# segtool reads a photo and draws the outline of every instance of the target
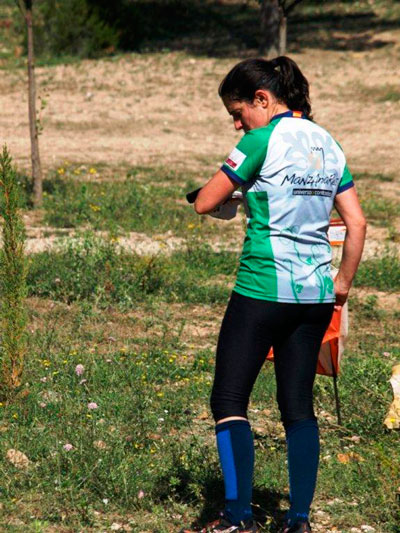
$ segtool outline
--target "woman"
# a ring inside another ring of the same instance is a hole
[[[219,87],[219,94],[237,130],[243,129],[244,135],[217,173],[200,191],[195,202],[196,213],[206,214],[230,199],[234,190],[241,186],[250,216],[236,282],[222,324],[217,348],[215,378],[211,398],[211,407],[216,424],[217,445],[225,484],[225,509],[219,520],[204,527],[201,531],[255,533],[258,529],[252,517],[251,505],[254,452],[252,433],[247,418],[247,409],[250,393],[270,347],[274,349],[278,404],[286,433],[290,487],[290,506],[282,531],[286,533],[310,532],[309,513],[316,482],[319,453],[318,425],[313,409],[312,391],[320,345],[335,306],[340,307],[345,303],[362,254],[366,224],[342,150],[328,132],[312,121],[308,82],[294,62],[285,56],[270,60],[250,59],[237,64],[227,75]],[[340,269],[334,282],[330,272],[331,252],[327,236],[330,214],[334,205],[346,224],[347,230]]]

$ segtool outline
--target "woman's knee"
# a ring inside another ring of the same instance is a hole
[[[297,397],[286,397],[278,396],[277,399],[282,421],[285,427],[287,427],[297,422],[304,420],[316,419],[314,412],[312,397],[305,397],[301,398]]]
[[[219,420],[230,417],[240,417],[247,418],[247,412],[248,398],[241,397],[228,392],[221,392],[214,388],[211,395],[210,401],[210,405],[214,420],[217,422]]]

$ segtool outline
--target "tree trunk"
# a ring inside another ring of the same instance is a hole
[[[279,27],[279,55],[285,55],[286,51],[287,41],[287,18],[282,14]]]
[[[265,55],[269,57],[276,57],[280,52],[281,47],[280,44],[280,33],[281,21],[283,17],[283,13],[278,0],[263,0],[261,4],[261,34],[259,51],[261,55]]]
[[[25,1],[26,10],[25,17],[27,27],[28,45],[28,94],[29,120],[31,147],[32,174],[33,182],[33,194],[34,192],[33,202],[35,207],[41,207],[43,196],[42,187],[42,175],[39,151],[38,128],[36,112],[36,89],[34,63],[34,50],[33,35],[32,12],[32,1]]]

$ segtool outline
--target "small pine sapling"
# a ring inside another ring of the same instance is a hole
[[[3,225],[2,229],[3,245],[0,255],[0,348],[1,373],[0,392],[2,396],[8,396],[21,385],[21,382],[27,343],[26,327],[27,317],[25,302],[27,291],[26,279],[27,273],[27,261],[24,253],[25,237],[25,228],[18,207],[19,192],[16,173],[12,165],[11,158],[5,145],[0,156],[0,202]]]

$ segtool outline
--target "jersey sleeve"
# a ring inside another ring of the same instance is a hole
[[[224,162],[221,168],[228,176],[241,185],[243,185],[248,182],[259,173],[266,157],[269,137],[268,127],[249,131],[243,137]]]
[[[354,186],[353,178],[348,168],[347,163],[344,168],[343,174],[339,183],[338,189],[336,194],[339,194]]]

